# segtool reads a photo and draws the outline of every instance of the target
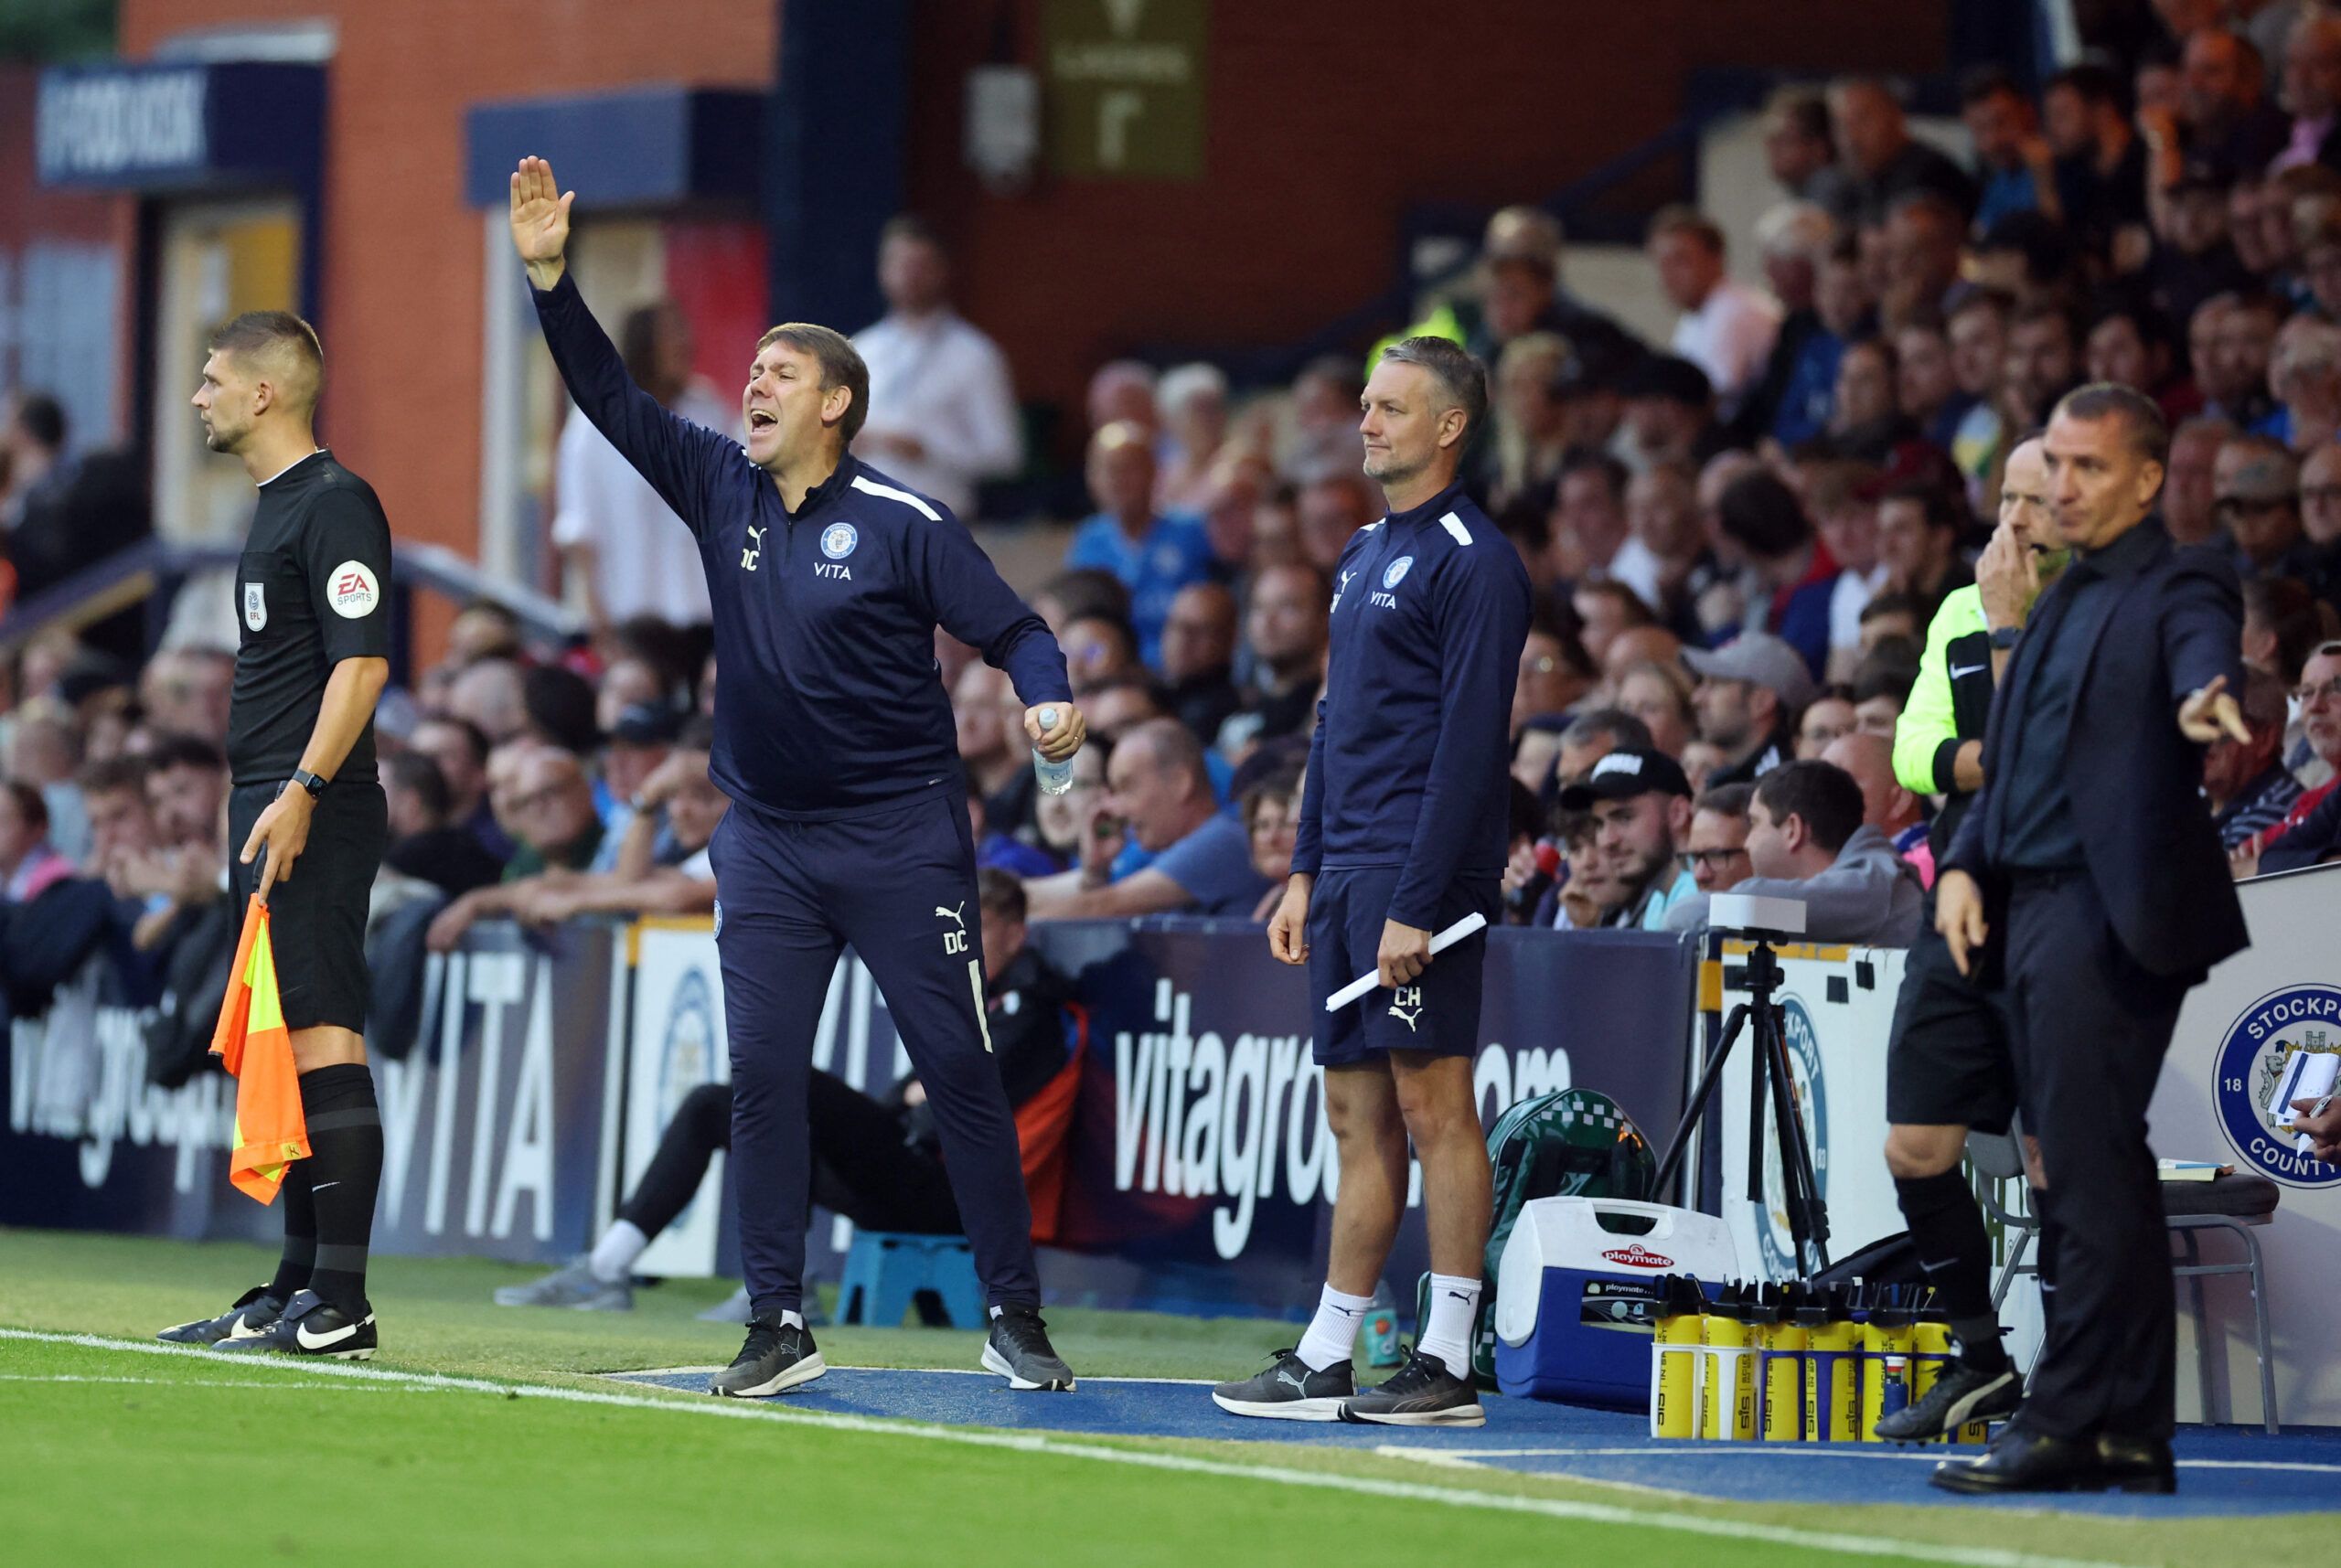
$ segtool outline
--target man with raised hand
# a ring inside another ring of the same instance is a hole
[[[1478,361],[1447,339],[1414,336],[1386,347],[1363,393],[1364,475],[1383,486],[1391,513],[1352,536],[1337,569],[1329,667],[1311,750],[1289,883],[1268,927],[1271,950],[1284,963],[1308,965],[1327,1115],[1342,1162],[1327,1283],[1306,1336],[1255,1378],[1215,1387],[1213,1401],[1234,1414],[1395,1424],[1480,1424],[1485,1419],[1472,1383],[1470,1339],[1481,1289],[1492,1186],[1473,1086],[1487,936],[1476,933],[1431,961],[1432,934],[1475,912],[1496,923],[1509,838],[1509,717],[1533,596],[1521,559],[1464,493],[1456,470],[1487,413],[1486,375]],[[1409,1139],[1422,1162],[1433,1275],[1429,1311],[1410,1360],[1383,1385],[1356,1391],[1350,1349],[1393,1244],[1407,1195]],[[1381,987],[1333,1015],[1323,1008],[1332,992],[1370,970]]]
[[[529,157],[511,176],[511,225],[551,352],[579,410],[636,467],[696,535],[713,606],[718,684],[711,775],[733,803],[711,845],[733,1085],[732,1155],[752,1317],[742,1352],[709,1385],[717,1395],[765,1396],[807,1382],[826,1370],[801,1315],[804,1239],[811,1180],[807,1099],[814,1033],[839,953],[850,943],[877,979],[934,1110],[953,1190],[989,1299],[991,1328],[982,1363],[1019,1389],[1072,1390],[1074,1377],[1045,1336],[1016,1133],[986,1031],[975,863],[951,708],[933,658],[938,624],[1010,674],[1026,707],[1025,732],[1052,761],[1071,758],[1085,735],[1056,642],[946,508],[894,483],[846,451],[867,415],[868,370],[850,341],[828,327],[795,322],[773,328],[757,343],[743,400],[747,444],[674,416],[633,383],[564,266],[571,203],[543,160]]]

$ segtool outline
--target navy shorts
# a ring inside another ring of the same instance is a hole
[[[1373,971],[1401,869],[1393,867],[1323,871],[1313,881],[1308,927],[1315,1061],[1323,1067],[1353,1064],[1395,1049],[1447,1056],[1473,1056],[1479,1051],[1482,978],[1488,938],[1483,931],[1438,955],[1409,987],[1377,989],[1334,1014],[1324,1011],[1324,999],[1362,974]],[[1501,920],[1498,878],[1456,878],[1440,900],[1432,926],[1434,933],[1477,910],[1493,925]]]

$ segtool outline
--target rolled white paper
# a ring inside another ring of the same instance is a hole
[[[1434,955],[1485,928],[1488,923],[1483,915],[1475,912],[1435,934],[1429,944],[1429,952]],[[1333,1012],[1363,997],[1379,986],[1378,969],[1368,971],[1328,997],[1325,1010]]]

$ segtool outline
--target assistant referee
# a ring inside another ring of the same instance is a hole
[[[1044,1334],[1019,1143],[984,1019],[980,905],[953,716],[932,651],[938,624],[1010,673],[1027,707],[1027,732],[1050,758],[1070,758],[1084,736],[1057,642],[948,511],[846,453],[867,411],[868,370],[848,339],[825,326],[787,323],[759,340],[743,394],[747,444],[674,416],[634,384],[564,268],[570,203],[542,159],[525,158],[511,179],[511,223],[550,350],[577,407],[693,529],[711,594],[719,679],[711,775],[733,803],[710,848],[718,880],[717,928],[734,1094],[731,1165],[740,1199],[742,1257],[754,1315],[741,1353],[709,1385],[717,1395],[775,1394],[826,1370],[800,1313],[810,1175],[807,1093],[814,1036],[837,957],[849,942],[877,980],[935,1113],[952,1187],[992,1309],[983,1365],[1020,1389],[1071,1390],[1074,1379]],[[1059,722],[1042,736],[1041,704],[1059,709]]]
[[[226,749],[231,773],[230,843],[241,846],[232,870],[238,897],[255,894],[269,906],[275,962],[312,1153],[289,1168],[283,1187],[285,1246],[274,1278],[241,1296],[224,1315],[163,1331],[165,1340],[355,1360],[370,1359],[379,1339],[365,1289],[368,1250],[382,1160],[383,1133],[363,1038],[369,991],[362,941],[369,895],[388,837],[386,800],[377,778],[372,714],[388,676],[390,533],[374,490],[317,445],[312,427],[325,366],[315,330],[289,312],[241,315],[215,333],[194,400],[210,450],[237,456],[259,487],[259,501],[234,583],[240,632]]]

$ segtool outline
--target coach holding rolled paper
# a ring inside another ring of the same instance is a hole
[[[1385,347],[1362,396],[1365,475],[1383,486],[1391,514],[1352,535],[1338,561],[1327,674],[1310,752],[1288,885],[1267,933],[1274,956],[1308,967],[1327,1118],[1337,1142],[1342,1175],[1332,1219],[1327,1284],[1301,1343],[1251,1379],[1217,1385],[1214,1403],[1235,1415],[1409,1425],[1483,1424],[1470,1354],[1491,1218],[1491,1174],[1474,1090],[1486,935],[1472,936],[1432,958],[1432,934],[1473,912],[1500,923],[1499,885],[1509,850],[1509,719],[1534,597],[1521,558],[1463,492],[1456,473],[1488,412],[1484,370],[1448,340],[1417,336]],[[1385,1382],[1359,1392],[1349,1349],[1381,1275],[1407,1201],[1410,1139],[1421,1162],[1432,1274],[1429,1308],[1410,1360]],[[1330,995],[1369,970],[1383,987],[1331,1015],[1323,1009]]]
[[[740,1196],[742,1253],[753,1314],[743,1351],[710,1385],[718,1395],[769,1395],[825,1371],[799,1309],[810,1168],[807,1101],[814,1034],[838,955],[849,942],[876,977],[933,1108],[955,1197],[989,1293],[993,1323],[982,1363],[1020,1389],[1072,1389],[1074,1380],[1044,1335],[1016,1131],[986,1032],[976,869],[951,709],[932,651],[937,624],[1010,673],[1027,708],[1026,732],[1052,761],[1072,757],[1085,735],[1057,644],[948,510],[892,482],[845,452],[866,414],[868,370],[846,337],[801,322],[773,328],[756,346],[743,399],[747,444],[672,415],[634,384],[564,269],[571,202],[542,159],[524,158],[512,178],[510,219],[550,349],[579,411],[636,466],[696,535],[711,596],[719,681],[710,775],[734,803],[709,848],[718,880],[717,931],[734,1085],[732,1166]],[[1059,721],[1043,734],[1037,713],[1050,704]]]
[[[2156,405],[2131,389],[2100,382],[2067,394],[2056,406],[2044,442],[2058,529],[2076,557],[2036,605],[1999,685],[1985,737],[1982,788],[1954,837],[1937,891],[1937,924],[1959,966],[2004,994],[2026,1128],[2037,1137],[2048,1183],[2042,1217],[2058,1261],[2058,1309],[2024,1406],[1983,1458],[1938,1467],[1936,1486],[1975,1493],[2102,1488],[2174,1490],[2174,1300],[2166,1234],[2144,1116],[2184,996],[2215,964],[2249,943],[2243,919],[2201,791],[2203,747],[2222,734],[2247,737],[2231,688],[2239,685],[2240,592],[2233,567],[2213,551],[2176,549],[2154,509],[2165,471],[2168,432]]]

